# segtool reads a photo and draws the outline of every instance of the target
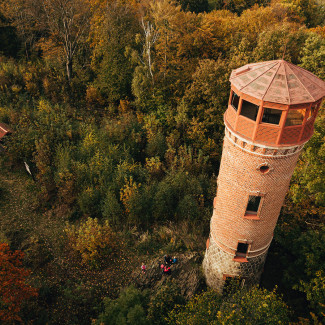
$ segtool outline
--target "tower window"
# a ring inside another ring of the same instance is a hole
[[[267,123],[274,124],[278,125],[280,121],[282,112],[281,110],[274,109],[268,108],[264,108],[263,116],[262,118],[262,122]]]
[[[238,242],[236,253],[234,257],[234,261],[241,262],[248,262],[247,258],[246,258],[248,250],[249,244],[241,242]]]
[[[259,107],[259,106],[245,100],[243,100],[240,115],[244,116],[254,121],[256,121],[258,111]]]
[[[257,215],[257,211],[258,212],[261,200],[261,197],[259,196],[254,196],[250,195],[249,197],[247,206],[245,215],[247,215],[252,214]]]
[[[246,256],[247,254],[248,248],[248,244],[244,243],[238,242],[237,251],[236,250],[236,255],[241,256]]]
[[[300,125],[303,123],[304,117],[306,113],[306,109],[297,109],[293,110],[289,110],[287,116],[285,126],[289,126]]]
[[[316,107],[317,106],[315,102],[314,105],[313,103],[309,112],[308,119],[308,120],[314,115],[316,108]]]
[[[232,96],[231,103],[231,104],[233,108],[237,111],[238,110],[239,102],[239,97],[234,91]]]

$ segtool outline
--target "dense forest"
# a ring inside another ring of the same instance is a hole
[[[158,287],[137,285],[136,277],[142,277],[140,265],[161,258],[165,253],[203,256],[208,235],[224,133],[223,114],[227,106],[230,90],[229,76],[232,70],[248,63],[283,58],[325,79],[325,3],[320,0],[153,0],[0,0],[0,122],[10,126],[12,134],[3,138],[0,158],[0,324],[257,324],[323,324],[325,319],[325,111],[322,107],[315,125],[315,134],[305,147],[298,163],[277,225],[260,286],[248,289],[233,288],[222,297],[201,284],[193,295],[184,295],[179,281],[171,276]],[[195,264],[202,277],[201,262]],[[25,163],[29,166],[32,176],[26,172]]]

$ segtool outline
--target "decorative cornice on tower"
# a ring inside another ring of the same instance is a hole
[[[229,141],[242,150],[247,152],[253,154],[265,157],[278,157],[289,156],[296,153],[301,151],[305,144],[289,146],[280,148],[279,147],[275,147],[258,144],[241,137],[233,131],[225,126],[225,136],[229,138]]]

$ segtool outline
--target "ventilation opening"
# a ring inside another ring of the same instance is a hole
[[[260,167],[260,172],[264,174],[268,172],[270,170],[269,166],[265,165],[264,165]]]

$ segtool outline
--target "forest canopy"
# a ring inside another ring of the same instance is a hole
[[[10,317],[35,324],[90,324],[92,320],[104,320],[112,313],[120,313],[127,324],[137,317],[147,323],[160,324],[161,319],[151,319],[158,292],[141,292],[133,287],[120,291],[132,283],[130,275],[141,259],[156,257],[164,251],[203,253],[208,233],[224,135],[223,114],[227,106],[230,90],[229,76],[232,70],[251,62],[284,59],[310,71],[325,80],[325,4],[319,0],[227,0],[154,0],[0,0],[0,123],[8,124],[14,132],[1,140],[0,165],[0,244],[24,252],[23,273],[31,288],[25,303]],[[285,203],[281,213],[260,289],[241,293],[232,298],[240,311],[239,316],[245,317],[260,305],[262,318],[267,314],[258,300],[269,300],[274,308],[269,312],[276,321],[310,323],[324,322],[325,236],[325,191],[324,110],[323,106],[316,121],[314,136],[306,146],[297,165]],[[208,292],[187,301],[175,286],[172,299],[161,307],[182,324],[193,317],[192,310],[208,297],[217,294]],[[223,313],[215,313],[211,322],[230,324],[237,322],[216,296],[214,302]],[[240,299],[249,301],[251,310],[244,310]],[[131,305],[134,314],[127,315],[124,307]],[[29,166],[33,179],[25,171],[25,163]],[[0,307],[4,298],[0,287]]]

